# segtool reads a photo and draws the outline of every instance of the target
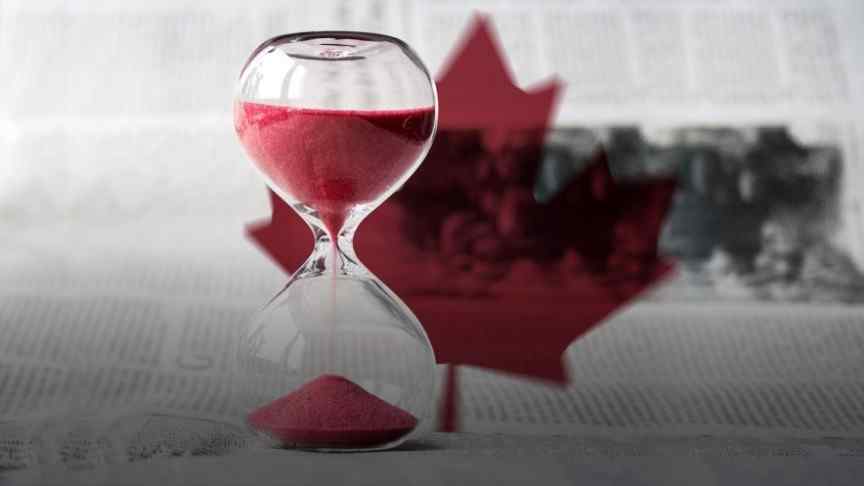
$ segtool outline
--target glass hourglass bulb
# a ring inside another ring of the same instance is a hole
[[[359,261],[351,241],[361,220],[403,184],[418,167],[431,145],[437,121],[437,103],[434,85],[425,66],[407,44],[390,36],[352,32],[310,32],[280,36],[266,41],[253,52],[240,74],[235,101],[235,130],[244,148],[271,188],[307,222],[315,240],[313,252],[288,283],[251,322],[241,339],[237,356],[243,408],[250,427],[279,446],[319,450],[367,450],[391,448],[429,429],[434,397],[434,355],[425,332],[409,308]]]

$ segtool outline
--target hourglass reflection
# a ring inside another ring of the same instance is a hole
[[[432,414],[434,387],[434,356],[426,334],[409,308],[362,264],[353,250],[352,238],[362,219],[396,190],[416,170],[429,149],[436,128],[437,106],[434,84],[418,56],[403,41],[384,35],[350,32],[314,32],[277,36],[254,50],[240,75],[235,103],[235,128],[242,145],[271,188],[309,224],[315,241],[312,254],[245,330],[237,353],[247,425],[280,446],[320,450],[366,450],[391,448],[427,430]]]

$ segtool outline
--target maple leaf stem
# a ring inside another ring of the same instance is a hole
[[[444,391],[441,401],[440,410],[440,430],[443,432],[455,432],[459,430],[458,417],[458,385],[457,366],[450,363],[447,367],[447,372]]]

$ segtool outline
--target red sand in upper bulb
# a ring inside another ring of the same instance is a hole
[[[247,419],[249,424],[256,430],[267,434],[286,446],[313,448],[364,448],[387,444],[400,438],[411,432],[417,426],[417,420],[412,414],[381,399],[346,378],[336,375],[322,375],[294,391],[250,413]]]
[[[432,107],[405,110],[369,111],[307,109],[239,101],[235,109],[235,128],[242,143],[253,160],[279,189],[316,210],[331,236],[340,229],[351,208],[356,205],[374,201],[394,185],[416,163],[425,142],[431,137],[435,114]]]

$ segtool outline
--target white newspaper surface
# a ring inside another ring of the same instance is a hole
[[[16,72],[0,81],[0,404],[0,469],[59,463],[77,467],[177,454],[219,454],[249,443],[230,398],[233,349],[240,328],[286,278],[241,235],[244,224],[268,215],[266,195],[234,139],[229,111],[234,75],[251,49],[266,36],[293,31],[331,28],[382,31],[406,38],[437,73],[475,10],[491,15],[520,86],[528,87],[556,74],[567,86],[555,119],[558,126],[636,123],[651,127],[776,123],[823,127],[811,136],[831,138],[843,147],[847,188],[861,187],[863,174],[864,5],[859,2],[621,2],[395,1],[262,2],[253,8],[231,2],[165,1],[132,4],[4,1],[0,6],[0,64]],[[621,313],[570,347],[567,357],[573,383],[564,389],[478,369],[460,368],[462,430],[530,433],[665,434],[776,434],[814,436],[855,436],[864,432],[863,313],[859,307],[642,303]],[[859,190],[843,190],[844,242],[864,262],[864,216]]]

